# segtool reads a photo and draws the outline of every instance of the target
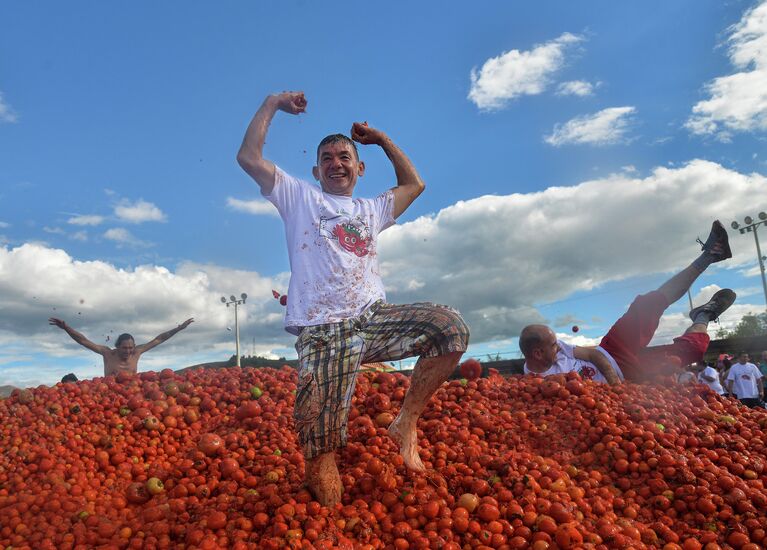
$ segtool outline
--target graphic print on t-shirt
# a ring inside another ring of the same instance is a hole
[[[369,248],[372,243],[372,237],[368,225],[359,217],[350,218],[349,216],[338,215],[332,217],[320,216],[319,231],[320,235],[330,240],[337,240],[339,244],[343,249],[360,257],[366,256],[369,252]]]
[[[582,378],[590,380],[593,379],[596,374],[596,369],[588,365],[584,365],[579,369],[578,373]]]

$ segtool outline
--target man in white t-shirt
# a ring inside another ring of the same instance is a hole
[[[709,302],[690,311],[692,324],[682,336],[676,337],[667,354],[674,361],[665,361],[658,359],[642,361],[640,357],[653,337],[663,313],[670,305],[682,297],[701,273],[711,264],[732,257],[726,230],[718,220],[713,223],[709,237],[702,247],[702,254],[686,268],[667,281],[656,290],[637,297],[623,315],[595,347],[570,346],[559,340],[551,329],[544,325],[527,325],[520,334],[519,345],[525,358],[524,373],[546,375],[576,371],[587,378],[615,384],[624,380],[643,381],[662,375],[675,374],[680,366],[701,361],[710,341],[707,331],[708,323],[716,319],[734,302],[736,295],[731,289],[718,290]]]
[[[698,375],[698,381],[706,385],[720,395],[724,395],[725,391],[721,383],[718,371],[714,367],[707,365]]]
[[[749,407],[754,407],[762,404],[764,397],[764,389],[761,381],[762,375],[757,366],[749,361],[750,358],[748,352],[740,352],[738,362],[733,364],[727,376],[726,381],[728,391],[731,395],[735,395],[743,404]]]
[[[401,306],[386,303],[378,262],[378,234],[392,225],[425,188],[413,164],[385,133],[360,122],[352,124],[351,139],[339,133],[325,137],[317,147],[317,165],[311,170],[319,186],[292,177],[262,156],[268,126],[278,110],[295,116],[305,111],[306,101],[303,92],[286,92],[267,97],[250,123],[238,155],[238,163],[259,184],[262,194],[276,206],[284,222],[291,271],[284,328],[297,336],[296,348],[300,362],[294,417],[299,438],[305,456],[307,485],[321,504],[332,505],[340,501],[342,487],[334,452],[346,444],[346,428],[357,372],[361,363],[390,361],[419,355],[400,413],[387,430],[398,444],[406,467],[419,471],[425,469],[418,453],[416,422],[432,394],[453,372],[468,344],[469,330],[456,310],[426,302]],[[373,199],[351,198],[358,178],[365,173],[365,165],[359,158],[355,142],[380,146],[393,164],[397,185]]]

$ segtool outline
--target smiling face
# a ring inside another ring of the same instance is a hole
[[[358,159],[353,144],[342,141],[337,141],[320,146],[318,153],[318,165],[313,168],[313,175],[320,183],[323,191],[331,194],[351,197],[358,177],[363,175],[365,166]]]

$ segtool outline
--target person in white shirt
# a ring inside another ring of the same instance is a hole
[[[745,405],[749,407],[756,407],[762,404],[764,397],[764,389],[761,381],[762,375],[757,366],[749,361],[749,354],[745,352],[741,352],[738,358],[738,362],[733,364],[727,376],[726,380],[728,392],[736,397]]]
[[[285,320],[285,330],[298,336],[296,344],[300,368],[293,417],[304,454],[307,485],[321,504],[330,506],[340,501],[342,486],[334,451],[346,444],[348,419],[359,364],[419,356],[399,415],[387,430],[397,444],[406,466],[419,472],[425,469],[418,452],[416,422],[432,394],[452,374],[468,344],[469,330],[459,313],[451,308],[428,303],[393,305],[385,302],[384,286],[379,273],[377,244],[379,233],[389,227],[424,190],[424,184],[410,159],[385,133],[364,123],[353,123],[350,138],[339,133],[323,138],[317,149],[317,163],[311,171],[319,186],[290,176],[262,155],[269,124],[279,110],[294,116],[304,112],[307,104],[303,92],[283,92],[266,98],[249,125],[237,158],[240,166],[256,181],[265,197],[276,206],[284,223],[291,271]],[[358,179],[365,173],[365,164],[359,158],[356,143],[380,146],[393,164],[397,185],[374,199],[351,198]]]
[[[719,374],[713,366],[707,365],[698,375],[698,382],[704,384],[720,395],[724,395],[725,391],[720,381]]]
[[[519,346],[525,358],[524,373],[545,375],[575,371],[597,381],[617,384],[625,379],[637,382],[675,373],[679,366],[701,361],[710,341],[707,331],[708,323],[716,319],[734,302],[736,295],[731,289],[722,289],[715,293],[711,300],[690,312],[691,325],[684,334],[676,338],[667,355],[677,358],[676,365],[659,361],[641,361],[640,356],[652,339],[664,311],[673,303],[682,297],[701,273],[711,264],[732,257],[726,230],[718,220],[713,222],[710,234],[702,249],[702,254],[687,267],[650,293],[638,296],[596,347],[570,346],[559,340],[551,329],[544,325],[527,325],[519,337]]]
[[[677,383],[684,385],[693,383],[697,381],[697,375],[696,373],[699,369],[697,363],[685,367],[687,368],[679,373],[677,377]]]

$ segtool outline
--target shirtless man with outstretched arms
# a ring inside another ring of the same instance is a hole
[[[104,362],[104,376],[116,375],[120,372],[136,373],[139,358],[142,354],[167,340],[193,322],[193,318],[188,319],[176,327],[157,336],[147,343],[136,346],[134,339],[131,335],[126,333],[119,336],[113,349],[107,346],[97,344],[91,341],[82,334],[58,318],[50,318],[48,323],[62,329],[77,343],[101,355]]]

